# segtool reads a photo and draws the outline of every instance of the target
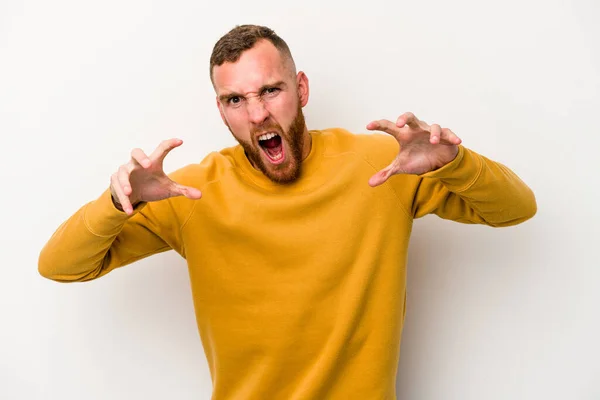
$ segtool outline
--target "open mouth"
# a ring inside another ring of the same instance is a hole
[[[263,151],[269,160],[273,164],[278,164],[284,161],[284,149],[281,137],[278,134],[270,132],[262,135],[258,137],[258,142]]]

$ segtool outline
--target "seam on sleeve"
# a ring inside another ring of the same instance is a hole
[[[93,231],[89,225],[87,219],[87,210],[89,206],[92,203],[89,203],[84,206],[82,217],[84,225],[90,233],[94,235],[95,236],[103,238],[109,238],[114,235],[101,235]]]
[[[476,155],[476,157],[479,162],[479,167],[477,172],[474,178],[464,187],[455,191],[455,193],[460,193],[465,191],[471,188],[479,178],[481,175],[484,167],[484,163],[480,155]],[[474,155],[473,153],[470,154]]]

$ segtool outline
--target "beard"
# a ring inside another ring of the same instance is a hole
[[[251,132],[252,142],[247,142],[237,137],[230,128],[228,124],[227,125],[234,137],[243,148],[247,157],[253,166],[258,169],[273,182],[281,184],[288,184],[297,180],[301,174],[302,155],[304,144],[305,119],[300,104],[296,115],[287,131],[284,131],[282,127],[277,122],[269,121],[254,128]],[[256,139],[257,134],[266,132],[274,132],[280,135],[282,142],[282,146],[289,145],[285,150],[285,159],[283,163],[275,165],[265,160],[261,153],[262,151]]]

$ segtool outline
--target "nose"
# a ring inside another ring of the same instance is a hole
[[[260,98],[249,98],[247,102],[247,110],[250,122],[259,125],[265,122],[269,115],[269,113],[264,104]]]

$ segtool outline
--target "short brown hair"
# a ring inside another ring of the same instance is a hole
[[[291,62],[291,66],[295,71],[295,65],[289,48],[286,42],[271,29],[265,26],[245,24],[246,25],[239,25],[232,29],[218,40],[213,49],[210,60],[210,73],[211,83],[213,80],[213,67],[222,65],[226,62],[237,62],[243,52],[252,48],[260,40],[268,40],[277,48],[283,57]]]

